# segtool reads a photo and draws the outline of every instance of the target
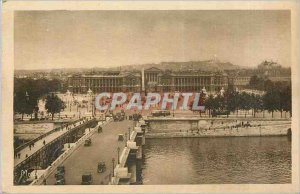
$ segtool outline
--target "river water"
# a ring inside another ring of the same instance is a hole
[[[291,139],[285,136],[281,137],[235,137],[213,138],[181,138],[159,139],[147,139],[144,150],[145,158],[142,165],[141,178],[141,184],[149,185],[150,184],[247,184],[291,183]]]

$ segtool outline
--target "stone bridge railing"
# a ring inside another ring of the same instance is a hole
[[[16,153],[20,152],[21,150],[27,147],[31,144],[35,143],[36,142],[53,133],[62,129],[65,126],[60,126],[62,127],[58,127],[51,130],[46,133],[45,133],[34,139],[32,139],[32,140],[25,143],[17,147],[14,151]],[[67,123],[70,125],[72,125],[73,124],[81,121],[85,119],[83,118],[81,119]]]
[[[100,123],[95,127],[91,129],[88,133],[83,136],[69,148],[56,159],[49,167],[45,169],[44,173],[30,184],[31,185],[42,185],[44,180],[45,179],[55,171],[59,165],[61,165],[63,161],[65,161],[75,150],[79,148],[79,146],[83,144],[85,141],[85,140],[89,138],[97,131],[99,125],[100,126],[104,126],[110,122],[111,120],[112,119],[108,119],[107,121],[98,122]]]
[[[138,141],[137,140],[138,134],[143,134],[144,136],[144,132],[140,126],[145,124],[144,121],[141,121],[135,124],[137,125],[135,126],[133,131],[131,131],[130,136],[130,140],[128,140],[126,146],[123,150],[120,156],[120,164],[117,164],[114,170],[114,173],[110,183],[108,184],[114,185],[118,185],[121,178],[122,179],[123,178],[128,179],[132,177],[132,173],[129,172],[129,167],[127,166],[128,167],[125,166],[129,157],[131,151],[134,150],[136,153],[136,158],[141,158],[142,152],[142,145],[144,145],[145,141],[141,141],[141,143]]]

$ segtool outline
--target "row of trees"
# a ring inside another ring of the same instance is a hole
[[[254,118],[256,113],[262,111],[262,112],[267,111],[273,114],[275,111],[279,111],[282,115],[283,111],[289,112],[291,117],[291,87],[281,82],[271,82],[270,86],[266,92],[262,95],[255,94],[251,94],[244,92],[239,92],[232,90],[227,91],[224,95],[216,95],[218,96],[209,95],[205,97],[204,104],[205,108],[209,111],[209,116],[219,113],[220,114],[225,114],[229,115],[231,111],[232,112],[236,112],[238,115],[239,110],[243,110],[248,111],[252,109]]]
[[[52,119],[53,119],[55,113],[59,113],[63,109],[65,108],[64,102],[52,93],[61,90],[61,85],[59,80],[53,79],[55,80],[39,79],[36,80],[28,78],[14,78],[14,113],[18,113],[22,115],[22,121],[24,114],[32,115],[33,113],[36,120],[37,119],[39,110],[38,105],[38,101],[42,98],[46,99],[45,107],[48,113],[51,113]]]

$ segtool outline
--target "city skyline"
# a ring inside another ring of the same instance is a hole
[[[178,62],[191,61],[200,61],[212,59],[216,57],[221,61],[244,67],[254,67],[266,60],[272,60],[279,63],[284,67],[291,67],[290,50],[291,42],[290,11],[17,11],[15,15],[15,69],[41,69],[111,67],[140,64],[156,63],[174,61]]]

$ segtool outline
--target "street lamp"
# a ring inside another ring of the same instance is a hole
[[[35,179],[37,179],[37,160],[36,158],[35,165],[36,168],[35,173]]]
[[[29,104],[29,95],[27,91],[26,90],[25,97],[25,99],[28,106]],[[22,119],[23,121],[23,117],[22,115]]]
[[[173,109],[173,118],[175,114],[174,112],[175,110],[174,111],[175,108],[173,103],[172,107]]]
[[[29,100],[29,95],[27,91],[26,90],[25,96],[27,103]]]
[[[128,127],[128,140],[130,140],[130,136],[131,132],[130,127]]]
[[[113,169],[112,173],[113,172],[112,176],[114,177],[114,164],[115,160],[116,159],[112,158]]]
[[[119,156],[120,152],[120,147],[117,148],[118,154],[118,164],[120,164],[120,154]]]
[[[70,109],[70,113],[71,111],[71,100],[70,99],[71,93],[68,89],[66,93],[67,97],[67,103]]]
[[[127,133],[125,133],[125,147],[127,147]]]

